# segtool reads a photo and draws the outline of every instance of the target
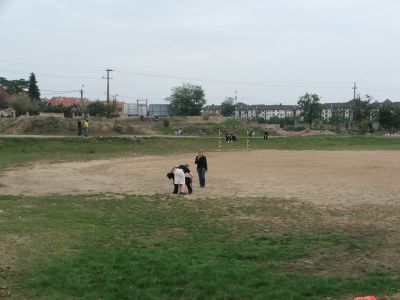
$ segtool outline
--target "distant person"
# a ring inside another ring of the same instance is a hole
[[[88,119],[85,119],[83,126],[84,134],[86,138],[88,135],[89,127],[89,123]]]
[[[266,128],[264,131],[264,140],[267,140],[268,138],[268,131]]]
[[[203,150],[199,149],[201,150],[198,150],[198,154],[195,159],[195,163],[197,166],[197,172],[198,172],[200,188],[204,188],[205,186],[205,174],[208,170],[207,161],[206,157],[204,154]]]
[[[83,129],[82,128],[82,123],[80,119],[77,121],[77,134],[78,136],[82,136]]]

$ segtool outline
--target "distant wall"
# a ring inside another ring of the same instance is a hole
[[[48,112],[41,112],[40,111],[39,116],[46,117],[55,117],[64,118],[64,113],[60,113]]]

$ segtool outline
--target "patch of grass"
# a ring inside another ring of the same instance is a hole
[[[185,153],[192,153],[200,148],[206,151],[216,151],[218,146],[218,138],[202,137],[195,138],[181,137],[177,138],[155,137],[146,138],[112,137],[82,138],[72,137],[64,138],[0,138],[0,170],[6,167],[18,165],[41,160],[53,162],[119,157],[129,155],[159,155]],[[259,138],[250,138],[249,150],[266,149],[295,150],[400,150],[400,138],[357,136],[318,136],[316,137],[274,137],[265,141]],[[237,142],[233,143],[222,142],[222,151],[229,150],[246,150],[246,138],[239,137]]]
[[[150,299],[227,299],[324,299],[328,297],[336,298],[352,294],[390,294],[400,289],[400,269],[387,270],[373,269],[359,277],[339,275],[319,276],[312,269],[306,272],[294,267],[289,270],[284,267],[299,260],[312,260],[315,252],[323,250],[328,264],[330,256],[334,259],[339,246],[348,256],[361,256],[359,247],[364,248],[372,237],[365,236],[362,232],[323,227],[313,218],[316,208],[310,211],[307,222],[313,224],[309,229],[292,233],[290,227],[281,226],[279,231],[255,221],[252,225],[225,218],[242,214],[246,209],[246,202],[233,199],[223,202],[213,199],[196,200],[176,197],[155,196],[151,197],[99,195],[95,196],[53,197],[18,197],[0,196],[0,221],[8,226],[0,226],[0,252],[16,258],[9,262],[12,271],[0,270],[0,275],[12,295],[18,298],[59,299],[125,299],[129,298]],[[266,218],[281,219],[282,224],[305,208],[301,206],[287,207],[287,203],[274,200],[262,199],[259,203],[271,208],[263,211]],[[362,254],[368,253],[372,248],[367,248]],[[223,204],[226,209],[219,209]]]

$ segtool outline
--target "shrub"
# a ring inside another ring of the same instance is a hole
[[[169,127],[170,124],[169,119],[165,118],[163,120],[163,126],[165,127]]]
[[[31,104],[29,97],[23,94],[21,94],[14,96],[12,99],[12,105],[16,112],[16,116],[23,115],[30,110]]]

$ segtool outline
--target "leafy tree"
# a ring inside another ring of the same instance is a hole
[[[104,103],[99,101],[97,101],[90,103],[87,107],[87,111],[90,115],[103,117],[104,116],[108,116],[115,111],[115,105],[114,101],[112,105],[108,105]]]
[[[354,105],[353,108],[353,118],[358,124],[360,130],[364,133],[367,131],[371,131],[372,129],[372,122],[374,118],[374,110],[376,110],[376,105],[370,102],[374,99],[370,96],[366,94],[365,99],[359,98],[355,99]]]
[[[168,98],[171,104],[171,115],[188,116],[196,116],[201,114],[202,107],[206,104],[205,94],[201,86],[192,85],[188,83],[185,83],[181,86],[172,88],[172,95]]]
[[[6,89],[9,94],[14,95],[15,95],[26,92],[26,91],[28,88],[28,81],[24,80],[26,79],[10,80],[5,79],[7,78],[1,77],[0,78],[0,84]]]
[[[221,114],[226,117],[230,117],[231,116],[235,113],[235,109],[234,100],[232,97],[228,97],[222,102],[221,107]]]
[[[37,85],[37,81],[34,73],[33,72],[30,74],[28,88],[28,93],[29,97],[33,103],[38,102],[40,102],[40,93],[39,89]]]
[[[0,94],[0,109],[4,109],[9,107],[9,103],[6,101],[4,96]]]
[[[28,96],[27,96],[23,94],[13,96],[11,101],[12,105],[16,112],[16,114],[17,116],[22,115],[26,114],[25,113],[30,111],[32,103],[31,102]]]
[[[389,132],[389,134],[393,134],[396,130],[400,129],[400,109],[396,107],[391,103],[386,103],[382,105],[382,106],[379,110],[378,115],[378,119],[380,126]]]
[[[320,118],[321,117],[322,109],[322,105],[321,105],[319,96],[316,94],[312,94],[306,93],[305,95],[299,98],[298,103],[297,102],[298,107],[301,111],[300,117],[302,117],[305,122],[309,124],[309,128],[311,128],[314,121]]]
[[[329,123],[334,125],[338,125],[346,123],[348,120],[349,119],[345,117],[343,112],[341,111],[334,111],[332,114],[332,115],[329,120]]]

